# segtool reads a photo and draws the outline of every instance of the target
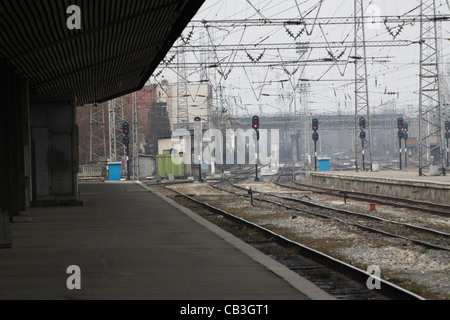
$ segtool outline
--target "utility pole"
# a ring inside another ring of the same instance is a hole
[[[419,132],[419,176],[424,175],[424,169],[428,167],[435,166],[439,166],[443,175],[446,175],[445,160],[442,154],[442,150],[444,150],[443,109],[441,101],[440,61],[440,54],[438,36],[438,22],[436,18],[436,0],[421,0],[420,17],[420,73]]]
[[[354,53],[355,75],[355,157],[356,171],[359,171],[359,162],[360,156],[365,157],[367,151],[369,151],[369,158],[370,168],[372,165],[372,141],[369,98],[368,83],[367,61],[366,48],[364,7],[363,0],[354,0]],[[365,144],[361,144],[361,148],[359,147],[358,138],[360,133],[359,126],[359,119],[362,117],[367,119],[367,131],[365,135]],[[364,170],[365,169],[364,158],[363,163]]]

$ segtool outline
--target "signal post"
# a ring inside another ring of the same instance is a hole
[[[256,132],[257,139],[256,146],[256,157],[255,176],[255,180],[253,181],[260,181],[259,177],[258,176],[258,171],[259,153],[259,117],[257,116],[253,116],[252,121],[252,127]]]
[[[315,171],[317,171],[317,142],[319,139],[319,133],[317,132],[319,128],[319,123],[318,119],[314,118],[312,121],[313,136],[312,136],[314,143],[314,155],[315,161],[314,159],[315,165]]]

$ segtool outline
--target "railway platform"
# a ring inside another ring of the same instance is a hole
[[[344,171],[312,172],[309,176],[309,182],[314,185],[350,191],[358,191],[366,193],[404,198],[440,204],[450,205],[450,175],[442,176],[419,176],[417,170],[410,169],[401,171],[397,170],[381,170],[377,172],[353,171]]]
[[[139,184],[126,182],[110,183],[80,183],[80,196],[85,206],[34,208],[22,213],[11,226],[13,245],[11,249],[0,250],[0,300],[30,299],[47,300],[79,299],[136,300],[327,300],[333,298],[310,282],[226,232],[199,217],[187,209]]]

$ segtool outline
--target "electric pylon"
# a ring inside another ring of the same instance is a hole
[[[354,0],[354,53],[355,75],[355,158],[356,172],[360,169],[371,169],[372,161],[372,149],[370,117],[370,110],[368,84],[367,59],[366,48],[364,7],[363,0]],[[366,120],[367,128],[361,128],[359,124],[362,117]]]
[[[420,136],[419,139],[419,176],[424,175],[424,169],[437,165],[445,176],[445,160],[442,154],[444,139],[444,134],[443,107],[441,102],[440,63],[439,59],[438,22],[436,18],[436,0],[421,0],[420,39],[420,84],[419,125]]]

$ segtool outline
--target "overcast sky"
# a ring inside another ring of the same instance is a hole
[[[190,45],[213,43],[217,45],[259,44],[259,51],[219,52],[212,51],[208,54],[188,54],[186,58],[188,62],[215,61],[223,61],[217,69],[211,69],[208,76],[216,89],[220,86],[224,87],[223,98],[227,100],[231,109],[242,114],[253,114],[257,113],[270,114],[303,109],[298,91],[294,102],[292,94],[300,79],[309,79],[305,84],[309,87],[308,107],[313,114],[354,113],[354,68],[352,63],[339,65],[331,64],[285,65],[279,61],[299,60],[299,54],[294,50],[263,50],[266,44],[292,44],[298,42],[322,43],[327,42],[352,42],[354,38],[354,28],[352,24],[335,25],[327,24],[325,17],[353,17],[354,7],[354,0],[325,0],[321,3],[317,0],[287,0],[283,1],[261,0],[207,0],[193,20],[218,20],[275,19],[295,19],[300,17],[313,18],[318,17],[317,23],[309,25],[300,35],[303,26],[275,26],[245,27],[238,23],[232,27],[194,28],[194,32]],[[411,114],[418,111],[419,67],[419,44],[414,44],[404,47],[367,47],[370,101],[372,113],[381,112],[384,108],[401,110],[405,109]],[[411,16],[420,14],[418,0],[374,0],[365,2],[366,15],[397,16]],[[381,23],[366,26],[366,41],[384,41],[389,45],[394,39],[392,34],[397,34],[399,24],[388,24]],[[418,41],[420,34],[419,23],[403,25],[395,40],[408,41]],[[446,63],[442,66],[448,71],[450,59],[449,45],[450,31],[450,22],[442,22],[442,54]],[[308,50],[304,58],[313,59],[330,58],[326,47]],[[233,65],[237,62],[249,63],[251,59],[256,59],[261,55],[260,61],[278,61],[271,67],[254,65],[245,67]],[[342,49],[333,49],[333,55],[342,55],[341,60],[348,61],[354,50],[350,47]],[[448,0],[436,0],[439,13],[449,14]],[[200,78],[199,68],[188,70],[189,81],[196,81]],[[165,70],[158,79],[165,78],[173,81],[177,78],[175,71]],[[184,36],[192,29],[188,27]],[[448,73],[444,80],[449,81]]]

